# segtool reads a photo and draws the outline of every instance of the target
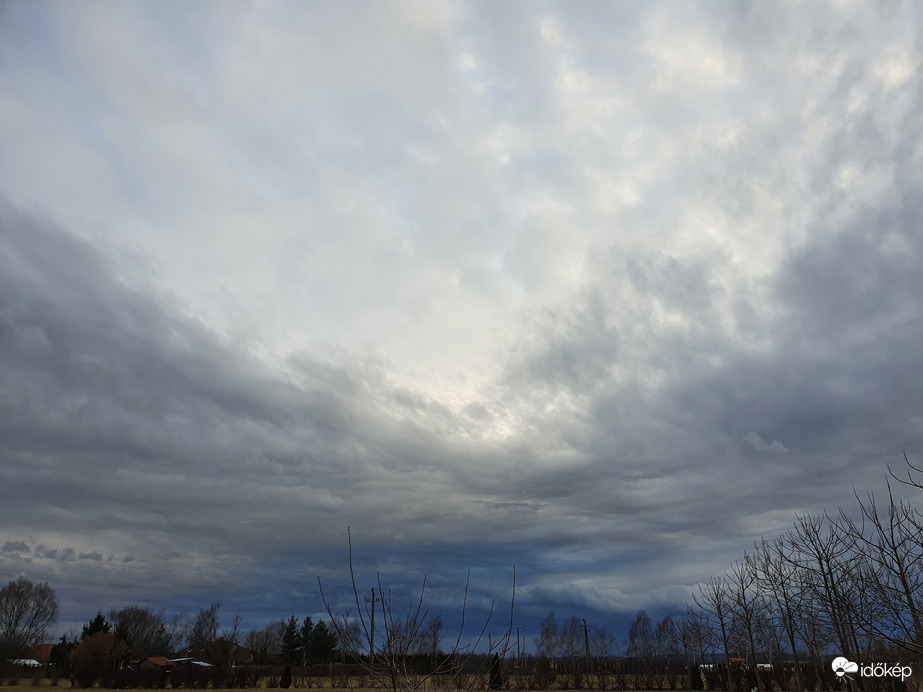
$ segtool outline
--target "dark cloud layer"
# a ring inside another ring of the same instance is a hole
[[[756,539],[786,529],[795,514],[851,504],[852,488],[880,488],[886,467],[923,448],[921,223],[919,51],[914,7],[723,8],[689,5],[644,9],[605,5],[358,6],[359,18],[240,4],[164,15],[154,5],[66,8],[38,3],[39,10],[2,6],[11,46],[30,38],[56,50],[0,63],[0,152],[0,367],[0,579],[22,574],[50,582],[64,598],[64,625],[133,601],[188,611],[218,599],[253,625],[293,612],[322,613],[315,579],[321,575],[336,610],[350,609],[345,538],[349,526],[363,586],[377,570],[397,592],[414,589],[428,572],[433,603],[452,623],[468,567],[477,614],[507,597],[514,563],[521,620],[529,633],[549,608],[619,627],[634,610],[680,608],[694,584],[724,568]],[[76,41],[65,28],[72,24],[99,41]]]

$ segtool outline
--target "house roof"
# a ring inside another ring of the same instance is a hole
[[[53,644],[42,644],[29,648],[26,652],[28,658],[33,659],[41,664],[48,663],[50,659],[51,652],[55,645]]]
[[[183,657],[181,658],[174,658],[170,660],[175,664],[180,665],[193,665],[201,667],[214,667],[214,665],[210,663],[205,662],[196,660],[191,657]]]
[[[155,656],[153,657],[149,657],[145,660],[155,666],[166,668],[174,666],[174,663],[166,658],[161,656]]]
[[[251,662],[253,657],[252,650],[246,647],[232,644],[225,640],[215,640],[203,646],[190,646],[173,653],[174,660],[181,658],[193,658],[200,661],[221,659],[229,653],[231,661],[236,664],[245,664]]]

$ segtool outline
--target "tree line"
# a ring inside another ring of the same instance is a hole
[[[687,686],[765,691],[775,688],[799,691],[829,688],[837,678],[829,663],[834,654],[858,662],[923,661],[923,514],[911,502],[895,497],[895,485],[923,491],[923,470],[904,457],[906,467],[902,476],[888,471],[887,494],[881,502],[873,493],[854,493],[858,504],[852,514],[841,508],[834,513],[796,515],[792,527],[780,536],[762,539],[723,572],[700,584],[682,615],[668,615],[655,624],[643,610],[636,615],[620,652],[641,675],[652,676],[692,665],[709,675],[692,675]],[[568,669],[580,672],[579,662],[598,660],[616,643],[599,627],[591,638],[575,617],[558,626],[552,613],[541,625],[539,655],[571,663]],[[873,688],[876,684],[855,676],[845,679],[852,690]],[[647,687],[661,688],[663,679]]]
[[[308,665],[333,662],[338,656],[336,639],[323,620],[314,623],[309,616],[300,622],[293,615],[288,621],[278,620],[244,635],[241,630],[239,612],[223,627],[219,619],[220,604],[213,603],[190,619],[178,615],[169,618],[164,611],[136,605],[111,610],[107,617],[100,611],[78,633],[64,634],[52,649],[49,662],[57,675],[85,681],[87,687],[104,672],[152,657],[174,658],[180,656],[225,669],[237,663],[260,665]],[[0,664],[27,657],[30,649],[44,643],[47,631],[57,620],[59,603],[53,589],[46,583],[34,584],[21,576],[0,589]],[[238,651],[246,651],[246,657],[234,656]]]
[[[887,495],[881,503],[873,494],[854,491],[858,507],[852,512],[796,515],[792,527],[780,536],[762,539],[723,572],[700,583],[683,613],[668,615],[654,624],[643,610],[638,613],[621,645],[606,629],[573,617],[559,624],[552,613],[542,622],[537,647],[539,659],[529,686],[545,687],[557,670],[570,669],[574,688],[592,684],[588,675],[595,671],[595,685],[606,685],[599,674],[617,653],[651,687],[673,686],[766,692],[776,687],[799,692],[830,687],[832,674],[828,660],[835,653],[855,662],[922,660],[923,648],[923,514],[913,504],[895,496],[894,485],[923,491],[923,470],[904,457],[904,474],[888,473]],[[497,638],[487,630],[494,610],[472,636],[464,633],[468,586],[461,600],[461,629],[445,647],[442,616],[424,609],[425,584],[407,611],[399,610],[378,577],[370,599],[361,595],[352,566],[352,548],[350,539],[350,570],[355,611],[337,614],[320,588],[330,619],[314,623],[311,618],[278,620],[242,635],[238,613],[222,628],[216,602],[188,621],[140,605],[111,610],[107,619],[100,611],[78,637],[62,637],[52,656],[61,669],[98,669],[152,656],[167,656],[180,651],[215,666],[229,666],[241,645],[250,650],[253,664],[307,665],[343,659],[362,664],[372,678],[394,690],[444,678],[457,688],[471,669],[490,674],[492,685],[501,679],[500,665],[519,677],[523,674],[518,637],[512,637],[515,575],[508,622]],[[59,610],[52,588],[19,578],[0,590],[0,660],[5,660],[42,641]],[[664,671],[688,670],[695,665],[692,674],[665,682]],[[851,690],[872,689],[871,682],[849,679]],[[487,656],[478,654],[486,643]]]

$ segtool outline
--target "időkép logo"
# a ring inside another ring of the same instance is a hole
[[[834,659],[832,663],[832,667],[836,675],[841,678],[845,677],[849,678],[849,673],[858,673],[863,677],[870,677],[874,678],[889,677],[899,678],[903,681],[912,674],[912,668],[908,665],[881,663],[859,664],[841,656]]]

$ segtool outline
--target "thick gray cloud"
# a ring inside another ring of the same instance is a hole
[[[344,538],[350,525],[363,579],[378,570],[400,590],[430,572],[434,603],[450,612],[470,566],[476,607],[507,594],[512,564],[518,564],[518,599],[527,628],[551,607],[618,624],[627,612],[680,606],[695,583],[723,569],[758,537],[785,530],[795,514],[851,504],[852,488],[880,487],[887,464],[921,448],[921,238],[921,93],[918,7],[839,2],[801,7],[520,3],[224,4],[94,4],[10,3],[0,7],[0,557],[0,575],[46,579],[63,594],[67,622],[136,600],[180,611],[220,599],[254,623],[295,612],[321,612],[315,577],[324,578],[337,609],[347,608]]]

